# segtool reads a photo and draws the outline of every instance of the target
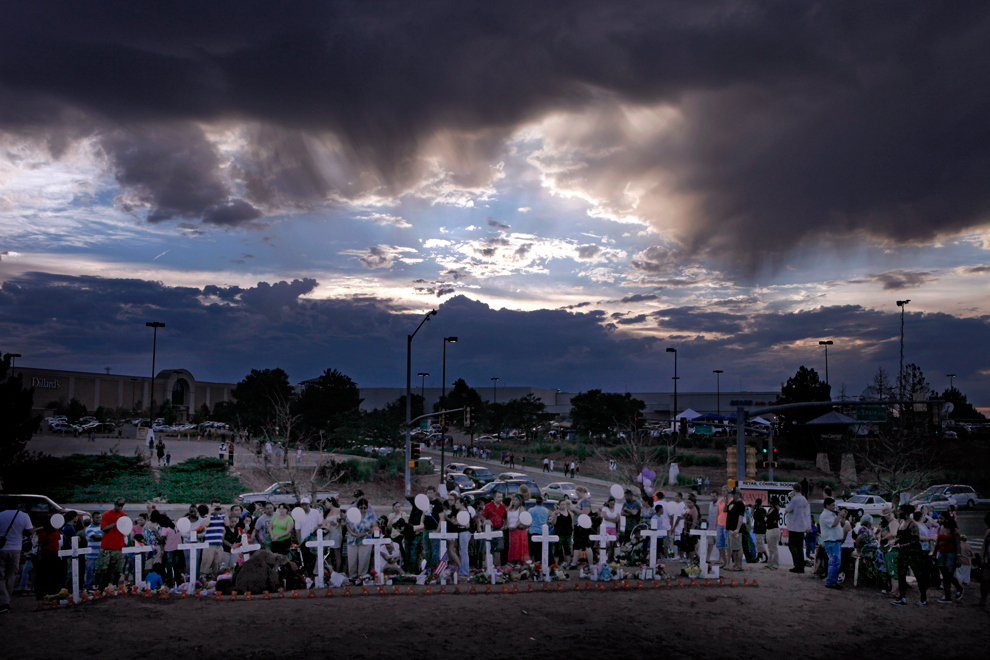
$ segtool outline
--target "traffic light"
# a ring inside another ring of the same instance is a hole
[[[777,459],[777,454],[778,450],[775,446],[773,449],[773,454],[772,459],[770,466],[775,468],[778,466]]]
[[[464,412],[464,419],[463,423],[465,427],[471,427],[471,411],[470,407],[465,407]]]
[[[421,458],[421,443],[413,443],[411,446],[410,460],[417,460]]]

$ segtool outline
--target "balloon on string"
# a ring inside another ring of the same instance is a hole
[[[532,515],[527,511],[522,511],[519,516],[519,521],[522,526],[528,527],[532,525],[533,521]]]
[[[177,520],[175,524],[178,531],[182,534],[188,534],[191,528],[191,523],[189,519],[184,517]]]
[[[116,525],[117,530],[122,534],[126,536],[130,534],[133,529],[133,520],[125,515],[117,520]]]
[[[446,498],[448,496],[448,492],[447,488],[445,484],[440,484],[438,487],[438,494],[442,497]]]
[[[424,494],[417,494],[414,500],[415,506],[419,509],[424,512],[428,512],[430,509],[430,505],[429,498]]]
[[[583,528],[590,529],[592,525],[592,522],[590,516],[586,514],[581,514],[578,518],[578,525]]]
[[[306,515],[305,511],[300,507],[296,507],[291,511],[291,515],[295,522],[300,523],[305,519]]]
[[[469,525],[470,521],[470,514],[466,511],[460,511],[457,515],[457,521],[460,526],[465,527]]]
[[[56,513],[51,516],[50,520],[52,527],[56,529],[60,529],[65,523],[64,517],[61,513]]]
[[[617,484],[613,484],[610,488],[610,492],[611,496],[617,500],[622,498],[624,494],[624,490],[621,486]]]
[[[361,521],[362,517],[360,510],[356,507],[350,507],[346,513],[346,517],[349,522],[353,524],[357,524]]]

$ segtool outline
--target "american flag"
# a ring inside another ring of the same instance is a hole
[[[440,561],[437,566],[435,570],[435,575],[440,575],[447,570],[448,566],[448,553],[444,552]]]

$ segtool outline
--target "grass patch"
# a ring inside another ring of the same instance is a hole
[[[231,502],[239,494],[246,490],[240,480],[227,472],[227,464],[219,459],[213,458],[195,458],[162,469],[156,495],[170,502],[208,502],[214,500],[222,502]]]

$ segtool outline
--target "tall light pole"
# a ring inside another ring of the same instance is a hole
[[[828,346],[833,345],[834,342],[831,340],[827,340],[823,341],[819,341],[819,345],[825,347],[825,365],[826,385],[830,384],[829,383],[828,360]]]
[[[957,375],[953,373],[951,374],[947,374],[946,376],[951,379],[950,380],[950,391],[954,389],[953,379]]]
[[[900,331],[900,352],[899,375],[899,399],[903,402],[905,393],[904,390],[904,314],[906,305],[912,301],[908,300],[897,300],[896,305],[901,308]]]
[[[490,379],[493,383],[493,403],[497,403],[497,383],[500,379],[497,377],[491,377]],[[500,428],[496,428],[496,438],[500,439]]]
[[[717,369],[712,372],[716,374],[717,382],[717,416],[720,416],[720,374],[725,372]]]
[[[15,359],[23,356],[15,353],[11,353],[7,355],[11,358],[11,369],[13,369],[15,365]]]
[[[675,428],[676,426],[676,415],[679,413],[677,389],[677,382],[679,378],[677,374],[677,348],[668,347],[665,352],[674,354],[674,374],[673,378],[674,382],[674,410]]]
[[[430,374],[427,372],[420,372],[416,375],[422,378],[421,387],[421,395],[424,400],[424,407],[425,405],[425,377],[428,377]]]
[[[411,475],[410,471],[411,453],[411,431],[410,427],[411,421],[411,346],[414,337],[425,322],[437,314],[437,310],[431,310],[424,318],[413,333],[407,336],[407,359],[406,382],[405,457],[405,496],[409,497],[411,493]]]
[[[442,389],[442,400],[443,402],[441,410],[445,412],[447,403],[445,396],[446,379],[445,374],[445,361],[446,347],[447,343],[456,343],[459,339],[455,336],[444,337],[443,348],[442,375],[443,382]],[[441,468],[440,472],[442,480],[444,473],[445,451],[446,437],[445,435],[447,426],[445,413],[441,418]]]
[[[157,339],[157,329],[165,327],[165,324],[160,322],[146,322],[146,327],[153,327],[153,354],[152,369],[149,402],[149,434],[153,426],[153,408],[155,376],[156,345]]]

